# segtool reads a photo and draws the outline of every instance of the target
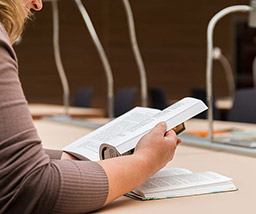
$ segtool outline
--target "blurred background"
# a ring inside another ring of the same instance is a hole
[[[222,9],[231,5],[244,4],[248,5],[250,1],[234,0],[181,0],[177,1],[163,0],[130,0],[135,22],[137,39],[144,62],[147,74],[149,88],[161,88],[166,94],[168,100],[174,100],[189,96],[194,88],[206,88],[206,32],[208,23],[213,16]],[[60,43],[61,55],[70,86],[70,95],[71,103],[78,88],[85,87],[93,88],[94,93],[92,98],[91,107],[107,109],[107,89],[106,78],[101,61],[92,40],[74,1],[70,0],[59,1],[60,29]],[[21,81],[28,101],[32,103],[46,103],[63,104],[62,88],[55,63],[52,42],[52,8],[50,3],[44,3],[44,9],[39,13],[35,13],[34,20],[28,23],[21,43],[15,46],[19,61]],[[135,87],[140,88],[139,74],[131,47],[126,16],[121,0],[84,0],[83,2],[89,14],[108,57],[113,71],[115,92],[121,87]],[[256,54],[256,37],[255,29],[249,29],[246,22],[249,14],[235,13],[223,18],[216,26],[214,36],[214,45],[220,47],[230,62],[235,76],[236,88],[253,87],[252,74],[252,62]],[[213,88],[216,98],[228,96],[228,86],[223,67],[215,61],[213,68]],[[138,93],[137,104],[140,105],[140,93]]]

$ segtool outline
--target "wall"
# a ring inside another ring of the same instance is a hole
[[[207,25],[212,16],[225,7],[236,4],[248,4],[248,1],[234,0],[196,0],[192,1],[184,0],[175,1],[163,0],[130,0],[136,22],[137,37],[147,72],[149,87],[161,87],[167,92],[169,99],[179,99],[190,94],[190,90],[195,87],[205,87],[206,47],[206,31]],[[35,20],[27,25],[21,44],[15,46],[19,60],[20,70],[20,77],[22,81],[24,90],[29,102],[62,103],[62,90],[54,61],[52,42],[52,26],[51,3],[44,3],[44,9],[40,12],[35,14]],[[93,107],[106,107],[106,79],[101,62],[92,41],[74,2],[70,0],[65,0],[59,2],[60,18],[61,53],[71,90],[71,100],[77,88],[84,86],[94,87]],[[115,89],[126,86],[139,86],[139,79],[138,70],[130,46],[125,12],[121,0],[83,0],[89,13],[108,56],[114,73]],[[241,14],[227,16],[217,24],[214,36],[215,45],[221,47],[225,55],[232,61],[233,47],[233,23],[236,18],[244,15]],[[217,96],[224,96],[228,95],[225,77],[220,64],[214,63],[214,91]]]

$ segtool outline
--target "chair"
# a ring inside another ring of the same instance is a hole
[[[115,97],[114,106],[114,117],[117,117],[123,114],[131,109],[136,106],[136,102],[138,90],[134,87],[127,87],[125,88],[120,88],[117,92]]]
[[[229,121],[240,122],[252,123],[256,123],[256,89],[239,89],[235,94],[234,98],[234,102],[232,107],[229,112],[228,119]]]
[[[167,95],[166,94],[163,89],[159,88],[150,88],[149,91],[149,95],[151,100],[151,104],[152,108],[156,108],[161,110],[165,109],[168,105]]]
[[[80,107],[87,107],[87,108],[91,106],[91,101],[93,93],[93,89],[92,88],[82,87],[84,88],[80,88],[76,91],[73,103],[73,106]]]
[[[205,89],[203,88],[195,88],[191,90],[191,95],[192,97],[202,100],[207,106],[207,94]],[[213,96],[213,119],[216,120],[220,120],[220,113],[218,109],[216,108],[215,103],[215,99]],[[205,111],[195,116],[194,118],[203,119],[207,119],[207,111]]]

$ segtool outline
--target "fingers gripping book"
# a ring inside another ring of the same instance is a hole
[[[140,138],[150,131],[154,126],[160,122],[165,121],[167,125],[167,131],[173,129],[177,134],[181,132],[185,129],[184,122],[207,109],[207,106],[200,100],[188,97],[181,100],[161,111],[162,110],[144,107],[136,107],[87,135],[77,140],[66,147],[63,150],[80,159],[88,159],[94,161],[133,153],[134,149]]]

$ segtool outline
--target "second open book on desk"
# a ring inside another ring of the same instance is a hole
[[[233,183],[231,178],[209,171],[205,172],[192,172],[189,170],[181,168],[164,168],[151,177],[142,185],[136,189],[126,194],[126,196],[137,199],[147,200],[178,197],[204,194],[224,192],[237,190],[236,186]]]
[[[181,100],[161,111],[162,110],[144,107],[136,107],[133,109],[83,137],[74,142],[63,149],[65,151],[80,159],[88,159],[93,161],[127,154],[131,153],[142,136],[149,132],[158,122],[165,121],[167,125],[167,130],[174,129],[177,131],[182,131],[183,125],[184,122],[207,109],[207,106],[200,100],[188,97]]]

